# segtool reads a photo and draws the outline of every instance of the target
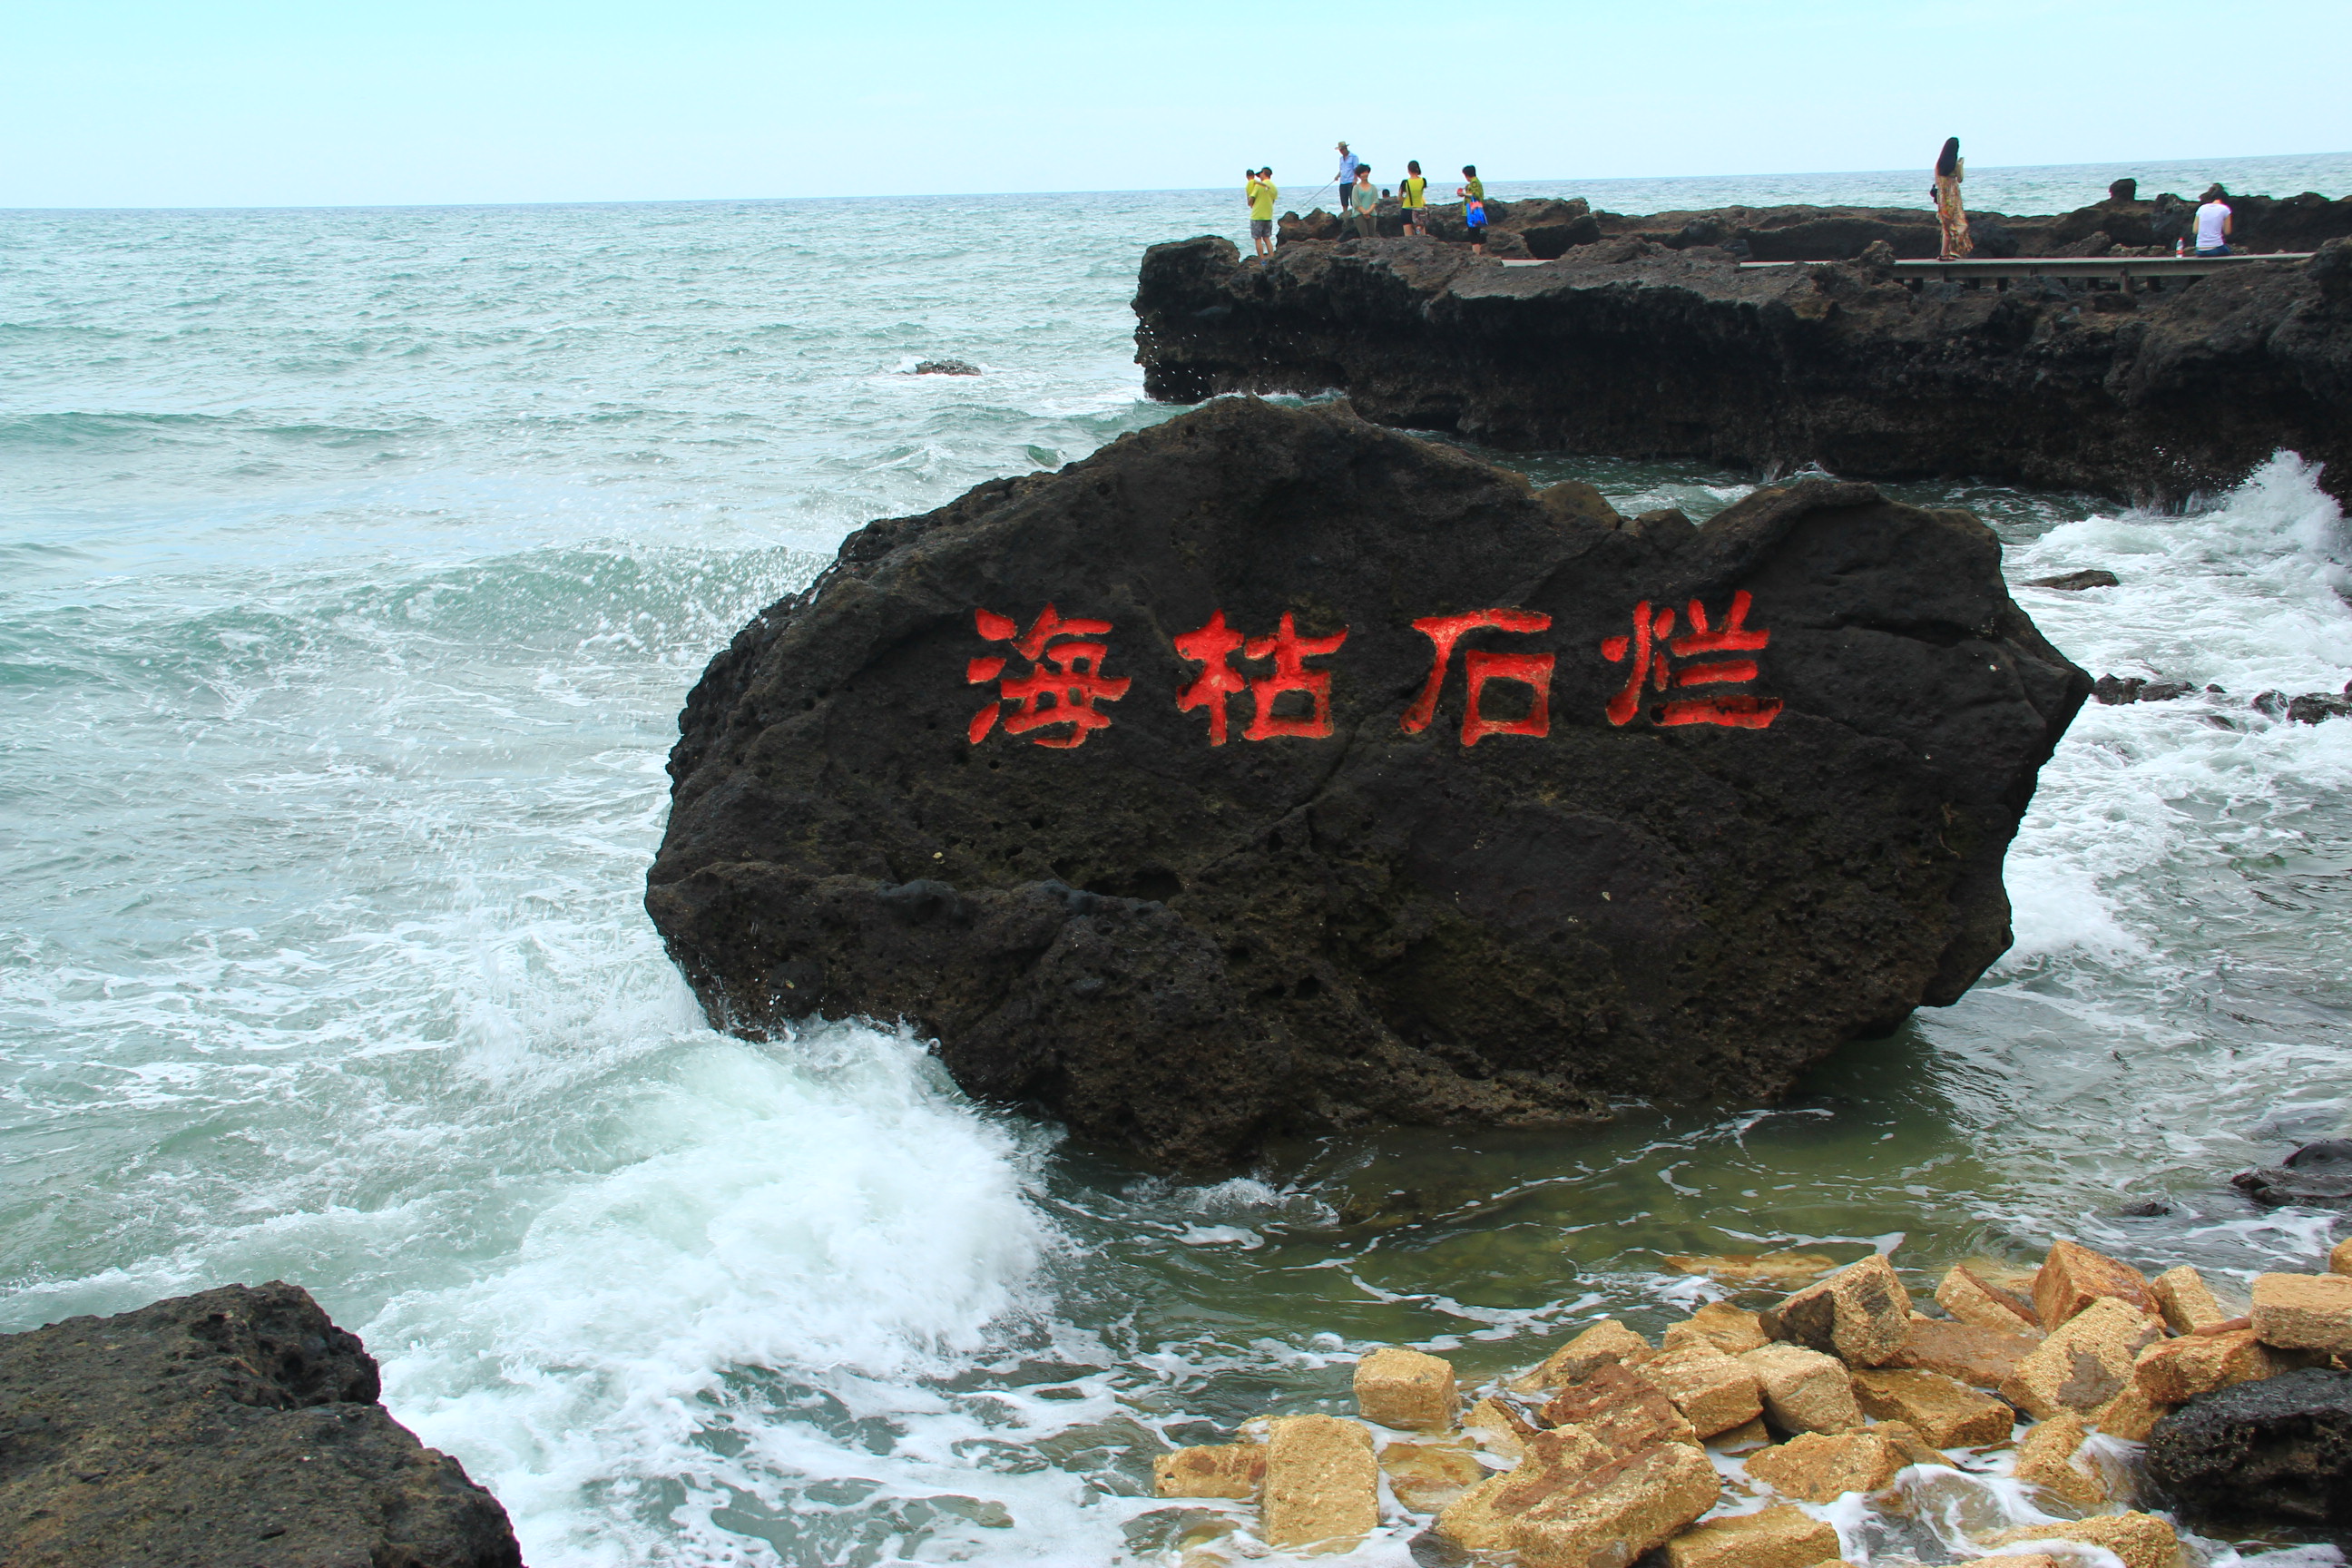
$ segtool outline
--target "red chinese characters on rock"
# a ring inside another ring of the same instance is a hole
[[[1255,699],[1255,713],[1244,732],[1244,740],[1257,742],[1283,736],[1323,738],[1333,734],[1329,697],[1332,677],[1328,669],[1307,669],[1304,659],[1337,653],[1349,636],[1346,627],[1328,637],[1307,637],[1297,633],[1293,614],[1285,612],[1273,637],[1248,638],[1227,625],[1221,608],[1202,626],[1172,639],[1180,656],[1202,667],[1201,673],[1178,694],[1179,710],[1206,710],[1211,746],[1224,745],[1228,739],[1227,697],[1247,690]],[[1274,711],[1276,700],[1286,693],[1304,693],[1311,706],[1306,715],[1278,716]],[[1250,661],[1273,661],[1271,675],[1247,678],[1230,662],[1236,652]]]
[[[967,731],[970,741],[978,745],[1002,720],[1006,734],[1018,735],[1043,729],[1069,727],[1067,734],[1036,735],[1032,743],[1063,750],[1081,745],[1091,732],[1112,722],[1097,704],[1116,701],[1126,696],[1131,679],[1104,677],[1101,671],[1111,622],[1087,619],[1064,619],[1049,603],[1024,635],[1015,621],[980,607],[974,610],[975,626],[982,639],[1011,643],[1014,651],[1033,667],[1026,676],[1003,676],[1008,660],[1001,657],[975,658],[967,663],[966,683],[979,686],[1001,679],[998,699],[974,713]],[[1002,711],[1005,702],[1019,704],[1010,713]]]
[[[1707,658],[1721,654],[1752,654],[1768,647],[1771,632],[1746,626],[1753,597],[1743,589],[1735,593],[1721,626],[1712,626],[1701,600],[1694,597],[1685,604],[1683,635],[1675,636],[1676,611],[1641,602],[1633,612],[1632,635],[1608,637],[1601,645],[1604,659],[1632,665],[1625,684],[1605,707],[1612,725],[1625,726],[1643,710],[1646,688],[1660,692],[1743,684],[1758,679],[1759,666],[1753,658]],[[1781,700],[1712,691],[1705,695],[1672,698],[1651,708],[1652,722],[1662,727],[1700,724],[1761,730],[1769,727],[1783,707]]]
[[[1554,654],[1502,653],[1473,648],[1463,654],[1466,689],[1461,740],[1465,748],[1492,734],[1546,736],[1549,732],[1549,689],[1555,665]],[[1543,613],[1496,608],[1453,616],[1417,619],[1412,626],[1433,641],[1433,654],[1431,673],[1415,701],[1400,719],[1401,729],[1416,734],[1432,722],[1455,645],[1465,634],[1483,627],[1524,634],[1549,629],[1552,617]],[[1521,719],[1503,721],[1487,719],[1481,710],[1485,687],[1494,679],[1523,683],[1533,691],[1528,711]]]

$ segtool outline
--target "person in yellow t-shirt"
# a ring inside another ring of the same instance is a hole
[[[1417,161],[1409,161],[1407,176],[1399,184],[1398,195],[1406,234],[1425,237],[1426,180]]]
[[[1256,256],[1262,258],[1270,257],[1274,251],[1274,205],[1279,195],[1278,188],[1273,184],[1270,165],[1250,173],[1244,194],[1249,205],[1251,236]]]

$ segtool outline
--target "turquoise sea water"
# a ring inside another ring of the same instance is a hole
[[[1398,1133],[1285,1150],[1246,1177],[1199,1187],[1147,1179],[962,1100],[912,1041],[845,1024],[756,1047],[708,1031],[638,908],[679,701],[711,652],[866,519],[930,508],[984,478],[1060,464],[1174,411],[1140,402],[1127,302],[1145,243],[1242,225],[1234,194],[520,208],[0,215],[0,1329],[240,1279],[294,1279],[383,1356],[393,1410],[499,1493],[534,1563],[1145,1561],[1191,1517],[1147,1500],[1150,1455],[1253,1413],[1340,1401],[1353,1350],[1383,1340],[1442,1348],[1475,1372],[1531,1360],[1562,1326],[1606,1307],[1650,1325],[1702,1289],[1664,1255],[1801,1245],[1844,1258],[1878,1246],[1921,1270],[1971,1249],[2020,1259],[2072,1233],[2157,1265],[2308,1266],[2328,1219],[2244,1211],[2222,1178],[2305,1137],[2345,1131],[2352,1024],[2352,724],[2279,726],[2245,707],[2257,690],[2338,690],[2352,673],[2344,521],[2292,455],[2186,518],[1985,486],[1907,487],[1906,495],[1975,506],[2005,535],[2012,577],[2105,564],[2125,585],[2086,596],[2018,590],[2045,631],[2086,668],[2220,683],[2227,696],[2084,712],[2052,766],[2010,864],[2019,947],[1967,1000],[1843,1057],[1785,1106],[1669,1119],[1639,1110],[1591,1135]],[[2137,173],[2144,188],[2352,191],[2352,156],[2212,166],[1973,172],[1975,201],[2016,211],[2070,206]],[[1635,211],[1743,201],[1909,201],[1905,175],[1496,186]],[[1622,504],[1726,505],[1749,475],[1537,456],[1507,460],[1597,482]],[[981,363],[974,379],[903,374],[935,354]],[[1407,1523],[1359,1555],[1402,1563]],[[2119,1218],[2142,1197],[2169,1199],[2170,1216]]]

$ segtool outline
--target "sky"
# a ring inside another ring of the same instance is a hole
[[[1335,139],[1502,181],[1923,168],[1952,133],[1977,167],[2352,151],[2352,3],[2343,0],[1968,0],[1939,5],[1873,0],[1517,0],[1299,5],[1275,0],[1067,5],[1061,0],[836,0],[765,4],[340,0],[338,4],[11,0],[0,8],[0,207],[313,205],[710,199],[1208,187],[1269,163],[1279,178],[1328,176]]]

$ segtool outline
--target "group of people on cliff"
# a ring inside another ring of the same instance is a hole
[[[1958,137],[1948,138],[1936,162],[1930,194],[1935,203],[1941,239],[1939,260],[1968,259],[1974,250],[1960,190],[1965,174]],[[2207,258],[2231,255],[2229,240],[2235,225],[2224,187],[2215,183],[2203,194],[2194,217],[2194,255]],[[2190,244],[2186,235],[2176,244],[2176,254],[2187,254]]]
[[[1377,237],[1377,205],[1389,193],[1372,184],[1371,169],[1342,141],[1335,145],[1341,161],[1334,180],[1344,213],[1342,232],[1367,238]],[[1270,257],[1275,249],[1274,205],[1279,195],[1270,166],[1245,171],[1244,199],[1250,214],[1250,232],[1256,256]],[[1418,160],[1412,160],[1395,190],[1406,235],[1427,237],[1428,182]],[[1485,254],[1488,224],[1483,183],[1474,163],[1462,168],[1465,184],[1456,188],[1474,252]]]

